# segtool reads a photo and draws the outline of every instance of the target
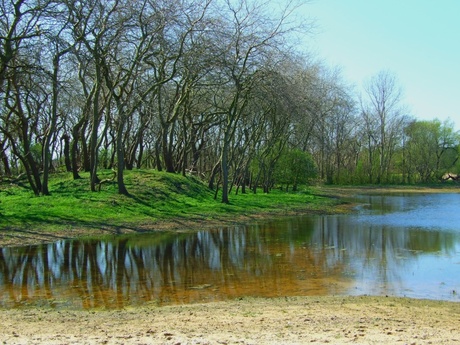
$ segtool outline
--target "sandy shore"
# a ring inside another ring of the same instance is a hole
[[[248,298],[232,301],[164,307],[148,306],[118,310],[60,310],[44,309],[0,310],[0,340],[5,344],[202,344],[414,344],[460,344],[460,303],[385,297],[292,297],[272,299]]]

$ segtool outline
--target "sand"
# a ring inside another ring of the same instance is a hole
[[[352,297],[329,297],[245,298],[229,301],[162,307],[152,305],[116,310],[59,310],[40,308],[0,310],[0,341],[6,344],[203,344],[411,344],[460,344],[460,303],[451,302],[385,297],[356,296]]]

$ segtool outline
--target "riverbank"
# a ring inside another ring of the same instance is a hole
[[[50,182],[51,196],[36,197],[24,186],[0,183],[0,247],[27,245],[54,242],[61,239],[68,239],[86,236],[96,236],[152,232],[161,230],[184,231],[230,225],[245,224],[272,217],[306,213],[331,213],[342,212],[347,206],[339,198],[323,195],[314,188],[308,187],[296,192],[289,192],[274,190],[270,193],[231,193],[229,204],[221,203],[218,197],[214,199],[214,192],[195,178],[161,172],[140,170],[126,172],[126,182],[130,195],[118,195],[116,183],[107,181],[98,193],[89,191],[89,175],[81,173],[83,178],[74,181],[70,174],[60,174],[53,176]]]
[[[230,226],[245,225],[260,221],[265,221],[278,217],[293,216],[303,214],[326,214],[350,212],[352,205],[344,203],[337,199],[328,199],[328,197],[321,197],[321,201],[316,200],[316,202],[300,205],[296,203],[291,205],[287,204],[278,208],[274,205],[268,209],[254,209],[247,212],[215,214],[211,217],[198,214],[191,214],[187,217],[181,216],[164,219],[154,219],[122,224],[112,224],[101,221],[97,224],[77,223],[60,227],[35,224],[28,227],[0,228],[0,247],[6,247],[23,246],[50,243],[62,240],[90,237],[97,237],[113,235],[151,233],[161,231],[184,232]]]
[[[247,224],[283,216],[305,214],[332,214],[352,212],[355,205],[343,201],[348,197],[359,194],[404,193],[460,193],[459,185],[447,184],[435,186],[324,186],[308,187],[296,193],[274,190],[269,194],[260,193],[232,194],[230,204],[223,204],[216,200],[212,191],[196,180],[173,174],[146,171],[130,172],[127,176],[131,193],[128,197],[117,194],[115,184],[110,184],[100,192],[88,192],[85,179],[72,180],[67,176],[55,178],[51,182],[52,195],[48,197],[33,197],[24,188],[0,185],[0,247],[22,246],[49,243],[64,239],[72,239],[85,237],[166,231],[181,232],[228,226]]]
[[[245,298],[237,300],[211,303],[160,307],[148,306],[118,310],[55,310],[43,308],[0,310],[0,341],[7,344],[197,344],[405,344],[454,344],[460,342],[460,303],[385,297],[314,297],[266,298]]]

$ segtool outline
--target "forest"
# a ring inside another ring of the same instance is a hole
[[[450,121],[419,121],[404,105],[402,92],[396,76],[389,71],[383,70],[370,77],[360,93],[342,77],[339,69],[329,66],[308,52],[308,37],[314,35],[314,23],[308,18],[298,18],[298,6],[309,6],[291,2],[282,4],[247,0],[0,0],[0,179],[13,183],[24,180],[35,195],[49,195],[49,177],[56,172],[67,172],[79,180],[82,171],[91,173],[87,188],[96,192],[102,181],[97,172],[111,168],[120,194],[130,194],[124,182],[124,171],[135,169],[148,169],[195,176],[204,181],[225,204],[233,191],[260,188],[267,192],[275,186],[292,189],[313,180],[331,184],[405,184],[438,182],[448,179],[457,180],[460,136]]]

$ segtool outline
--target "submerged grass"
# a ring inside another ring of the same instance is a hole
[[[335,204],[337,200],[315,195],[312,190],[307,188],[299,192],[291,193],[275,190],[268,194],[260,193],[230,194],[230,204],[224,204],[214,198],[214,193],[196,178],[149,170],[126,171],[125,180],[130,196],[118,195],[115,181],[105,182],[99,192],[90,192],[89,187],[89,174],[81,173],[82,179],[73,180],[71,174],[64,173],[53,175],[50,184],[50,196],[35,197],[27,187],[14,185],[1,185],[0,194],[0,231],[7,231],[24,229],[44,230],[49,231],[76,228],[92,228],[147,227],[163,221],[203,221],[221,219],[230,220],[234,217],[254,214],[287,213],[297,210],[326,211]],[[111,177],[112,171],[104,171],[99,174],[102,179]]]

